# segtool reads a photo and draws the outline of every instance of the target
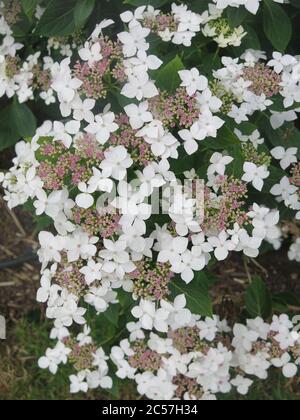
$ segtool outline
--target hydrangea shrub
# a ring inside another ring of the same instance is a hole
[[[0,178],[10,208],[25,204],[49,226],[39,234],[40,249],[38,253],[42,268],[37,300],[46,305],[46,316],[54,322],[50,337],[56,342],[39,361],[40,367],[56,374],[60,365],[69,364],[75,369],[70,378],[72,394],[100,387],[112,391],[116,382],[129,379],[135,383],[139,395],[152,399],[211,400],[235,390],[246,396],[254,381],[267,379],[269,371],[279,369],[287,379],[298,375],[300,360],[300,338],[296,326],[297,320],[286,314],[278,313],[265,283],[259,278],[252,278],[245,299],[245,310],[240,319],[223,319],[216,311],[210,292],[215,284],[208,267],[224,262],[233,252],[245,259],[254,259],[267,250],[280,248],[287,237],[294,239],[287,254],[291,260],[300,261],[300,246],[296,226],[300,217],[299,172],[299,134],[294,122],[300,109],[300,56],[284,53],[290,39],[291,22],[280,0],[215,0],[202,6],[159,1],[144,5],[138,1],[128,0],[137,8],[122,12],[115,23],[109,16],[98,24],[84,42],[61,61],[47,60],[47,88],[39,96],[55,98],[61,117],[41,125],[34,136],[18,143],[13,167]],[[246,22],[264,14],[264,41],[272,44],[263,52],[252,38],[253,30]],[[287,27],[282,38],[273,27],[277,20]],[[46,11],[37,27],[46,26],[50,13]],[[12,93],[20,98],[19,88]]]

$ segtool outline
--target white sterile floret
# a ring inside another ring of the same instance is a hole
[[[208,81],[206,77],[202,76],[196,68],[192,68],[189,72],[189,70],[183,70],[179,71],[179,75],[182,81],[181,86],[187,87],[186,88],[187,92],[190,96],[194,95],[197,91],[204,91],[208,86]]]
[[[118,130],[118,126],[115,122],[115,114],[104,109],[104,114],[95,116],[95,121],[90,123],[85,129],[85,131],[96,136],[96,138],[101,145],[105,144],[109,139],[111,134]]]
[[[280,160],[280,165],[283,170],[287,169],[292,163],[296,163],[298,159],[297,158],[298,148],[296,147],[285,149],[281,146],[279,146],[271,150],[271,154],[275,159]]]
[[[269,177],[270,173],[265,165],[259,166],[253,163],[249,162],[245,162],[243,167],[244,173],[242,180],[253,185],[254,188],[260,191],[263,189],[264,184],[264,180]]]

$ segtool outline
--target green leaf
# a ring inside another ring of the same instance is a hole
[[[274,47],[279,51],[284,52],[286,49],[291,39],[292,35],[292,26],[291,19],[280,5],[276,3],[271,0],[264,0],[264,30],[267,37]]]
[[[106,319],[112,324],[117,327],[118,327],[119,315],[120,308],[119,304],[113,304],[109,306],[109,307],[103,314]]]
[[[31,20],[38,4],[40,3],[40,0],[21,0],[22,7],[24,12],[29,19]]]
[[[180,149],[180,156],[183,156],[179,159],[175,159],[171,158],[169,160],[171,170],[177,175],[181,175],[186,171],[190,170],[194,165],[196,163],[195,160],[195,155],[190,156],[186,154],[182,146]]]
[[[245,50],[246,49],[250,48],[252,49],[261,50],[261,43],[259,37],[257,33],[253,27],[249,25],[244,25],[244,29],[246,30],[247,34],[243,39],[243,43],[241,47],[238,48],[239,53],[242,54]]]
[[[250,316],[254,317],[261,317],[266,320],[272,313],[272,300],[271,295],[265,282],[259,277],[255,276],[252,281],[252,285],[248,288],[245,299],[246,303],[246,309]]]
[[[278,184],[283,177],[287,175],[285,171],[278,167],[271,165],[268,169],[270,173],[269,177],[265,180],[264,187],[263,191],[268,192],[269,192],[272,187],[276,184]]]
[[[77,0],[51,0],[48,5],[36,29],[36,34],[50,37],[53,36],[66,36],[70,35],[76,31],[76,27],[74,17],[74,10],[76,6]]]
[[[233,176],[238,179],[242,178],[243,172],[244,158],[242,153],[242,149],[241,146],[235,146],[228,149],[228,155],[234,158],[233,162],[229,165],[227,171],[225,172],[229,175]]]
[[[0,111],[0,150],[4,149],[15,144],[19,140],[24,137],[29,137],[33,136],[36,130],[36,120],[33,114],[27,105],[23,104],[15,103],[8,106]]]
[[[130,307],[134,302],[130,293],[126,292],[122,289],[119,289],[118,292],[118,300],[122,308],[126,309]]]
[[[87,20],[89,18],[93,11],[95,6],[95,0],[77,0],[77,2],[74,11],[74,18],[75,24],[77,29],[82,27]]]
[[[245,7],[242,6],[238,8],[234,7],[229,7],[227,10],[227,14],[230,26],[232,27],[230,28],[235,28],[241,25],[247,16],[248,14],[248,12]]]
[[[212,317],[213,315],[213,309],[212,300],[209,294],[210,281],[204,273],[205,272],[200,272],[195,275],[195,277],[193,281],[187,285],[180,277],[172,281],[170,287],[172,294],[173,298],[181,294],[185,295],[187,302],[187,306],[193,313],[198,315]]]
[[[205,140],[200,143],[200,145],[205,147],[210,150],[224,150],[234,146],[236,146],[240,147],[241,143],[237,136],[233,133],[226,123],[218,132],[217,138],[210,138]]]
[[[180,86],[181,82],[178,72],[185,69],[184,65],[182,61],[179,56],[177,56],[164,66],[158,73],[156,79],[156,84],[160,89],[165,90],[171,92],[175,92],[176,88]]]
[[[172,1],[170,0],[125,0],[124,3],[127,4],[134,6],[139,6],[150,5],[154,7],[155,8],[160,7]]]
[[[299,0],[290,0],[290,3],[295,7],[300,9],[300,4]]]

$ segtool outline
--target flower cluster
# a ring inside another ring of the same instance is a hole
[[[245,7],[250,13],[255,14],[258,12],[260,5],[261,0],[213,0],[214,4],[215,2],[218,9],[225,9],[230,6],[232,7],[236,7],[245,6]],[[284,0],[272,0],[275,2],[279,3],[283,3],[286,1]]]
[[[142,300],[132,311],[133,316],[139,320],[128,324],[129,338],[121,341],[120,345],[112,348],[111,358],[117,367],[117,377],[134,379],[139,394],[153,400],[212,400],[235,389],[242,395],[246,395],[255,379],[267,380],[269,370],[278,367],[286,378],[296,377],[300,362],[299,356],[300,346],[299,334],[293,331],[293,323],[285,316],[274,316],[271,324],[266,323],[260,318],[248,320],[246,325],[235,324],[232,330],[225,321],[221,321],[218,316],[202,319],[185,308],[186,303],[184,295],[179,295],[174,302],[162,300],[158,309],[148,302]]]
[[[204,12],[202,16],[204,26],[202,31],[204,36],[208,37],[213,38],[220,48],[225,48],[229,46],[240,46],[244,37],[248,34],[241,25],[235,29],[231,27],[227,18],[223,17],[223,11],[210,3],[208,12]]]
[[[279,128],[286,121],[294,121],[298,117],[293,110],[288,110],[300,101],[299,72],[299,61],[294,57],[275,52],[272,60],[266,61],[266,54],[262,51],[247,50],[240,58],[234,59],[227,57],[223,57],[222,60],[224,67],[214,72],[214,76],[218,85],[222,85],[219,91],[229,93],[232,101],[229,116],[234,119],[237,124],[247,121],[257,111],[264,111],[270,107],[272,114],[270,121],[274,129]],[[285,111],[279,112],[272,109],[272,105],[274,105],[273,97],[277,97],[279,94],[282,98]]]
[[[45,102],[46,106],[57,102],[51,85],[53,78],[55,59],[60,59],[65,56],[72,56],[73,52],[80,44],[80,40],[70,39],[71,40],[49,38],[47,48],[45,51],[41,49],[37,52],[28,56],[24,59],[24,55],[25,45],[16,41],[14,34],[14,25],[20,21],[22,17],[22,7],[20,2],[16,0],[5,0],[0,3],[0,98],[4,97],[11,98],[16,97],[21,104],[38,98]],[[36,27],[45,9],[39,5],[35,9],[32,25]]]

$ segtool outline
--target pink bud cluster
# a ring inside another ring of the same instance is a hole
[[[247,196],[247,185],[240,180],[225,176],[220,176],[218,181],[220,188],[220,192],[217,200],[217,204],[210,188],[206,188],[205,193],[205,216],[202,228],[206,231],[216,230],[221,231],[229,229],[237,222],[241,228],[243,226],[248,222],[248,217],[244,207]]]
[[[138,162],[140,166],[141,165],[146,166],[152,162],[157,161],[157,159],[154,155],[151,150],[151,146],[145,142],[143,138],[136,136],[137,130],[132,129],[129,123],[129,118],[124,114],[122,114],[117,117],[116,122],[119,126],[119,130],[111,135],[110,139],[110,143],[114,146],[124,146],[127,150],[134,162]]]
[[[98,41],[101,46],[101,52],[103,59],[90,65],[87,63],[83,63],[79,61],[75,64],[73,72],[75,77],[76,77],[83,82],[79,92],[89,98],[97,99],[106,98],[108,89],[112,88],[114,83],[123,83],[126,79],[126,77],[123,64],[122,49],[119,42],[115,42],[106,37],[101,37]]]
[[[243,78],[248,81],[252,82],[251,87],[250,85],[249,90],[259,96],[263,94],[267,97],[271,97],[281,92],[281,87],[282,77],[277,73],[270,67],[263,63],[258,63],[253,67],[245,67],[243,74]]]
[[[293,166],[291,171],[291,175],[290,182],[294,185],[298,187],[300,187],[300,162],[299,162]]]
[[[175,17],[171,14],[167,14],[161,13],[156,16],[146,16],[143,22],[143,26],[147,28],[151,29],[151,31],[157,33],[162,32],[168,29],[172,32],[176,32],[178,28],[178,24],[174,18]]]
[[[91,236],[99,236],[103,238],[107,238],[112,236],[119,228],[120,215],[116,213],[115,209],[106,208],[98,210],[90,209],[85,210],[80,208],[76,206],[73,210],[73,217],[76,224],[81,226],[81,228]]]
[[[48,190],[58,190],[69,185],[69,181],[71,180],[72,185],[76,186],[81,182],[87,181],[92,174],[92,167],[103,159],[103,151],[93,136],[85,135],[77,140],[77,147],[68,149],[60,142],[53,143],[51,139],[44,142],[40,149],[41,163],[38,170],[38,174],[44,183],[44,188]]]
[[[149,101],[149,108],[155,118],[163,122],[164,127],[168,128],[181,127],[189,129],[192,126],[199,116],[199,109],[197,106],[196,94],[191,96],[187,94],[186,89],[182,88],[178,88],[174,94],[170,95],[166,92],[161,92],[160,95],[153,98]]]
[[[145,259],[144,261],[137,263],[137,270],[130,275],[131,279],[133,279],[133,292],[136,296],[147,299],[151,299],[158,300],[165,299],[169,296],[170,292],[169,288],[169,284],[174,275],[171,269],[170,264],[156,263],[149,259]]]
[[[2,12],[8,25],[12,26],[16,24],[20,21],[21,18],[22,8],[21,2],[18,0],[4,0],[4,6]]]

